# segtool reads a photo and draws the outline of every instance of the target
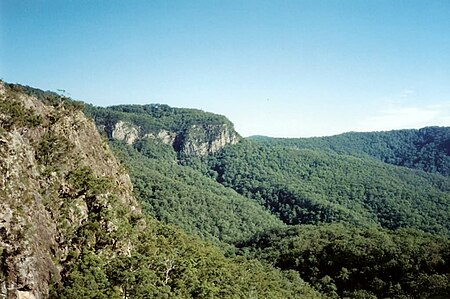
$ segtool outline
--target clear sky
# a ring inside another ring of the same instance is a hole
[[[102,106],[126,103],[163,103],[177,107],[191,107],[226,115],[242,135],[264,135],[284,137],[299,137],[329,135],[350,131],[365,131],[423,127],[429,125],[450,126],[450,0],[359,0],[313,1],[217,0],[202,1],[192,0],[106,1],[84,0],[0,0],[0,76],[4,81],[28,85],[46,90],[64,89],[75,99]]]

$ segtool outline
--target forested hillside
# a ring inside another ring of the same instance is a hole
[[[216,215],[219,208],[209,209],[208,217],[215,219],[212,227],[201,212],[213,202],[222,204],[228,200],[218,199],[211,194],[222,194],[217,187],[210,188],[212,181],[200,176],[198,171],[259,204],[269,210],[286,224],[313,224],[339,222],[367,226],[377,225],[388,228],[411,227],[434,233],[448,234],[450,230],[449,194],[450,182],[445,177],[394,167],[366,157],[351,157],[323,151],[291,148],[245,141],[236,144],[223,142],[220,147],[206,157],[192,152],[188,154],[178,147],[176,142],[171,142],[147,136],[145,132],[156,132],[162,128],[152,125],[158,119],[152,105],[142,106],[122,106],[105,109],[95,108],[91,112],[100,128],[113,127],[122,122],[136,126],[136,138],[117,138],[113,131],[105,130],[111,141],[125,141],[130,147],[123,160],[128,165],[134,179],[137,195],[148,204],[151,214],[166,222],[179,224],[188,231],[195,232],[224,240],[232,240],[223,224],[232,225],[239,222],[225,220],[222,224],[218,224]],[[195,117],[181,126],[184,120],[177,115],[185,115],[187,110],[178,111],[174,108],[164,108],[164,128],[179,132],[201,123],[204,128],[213,125],[220,126],[221,116],[214,117],[207,113],[203,115],[198,111],[193,111]],[[189,143],[196,143],[200,149],[220,138],[221,133],[213,133],[208,138],[191,136]],[[197,192],[183,192],[182,184],[193,186],[200,184],[204,187],[193,187]],[[160,192],[158,200],[153,200],[157,186],[172,186]],[[245,229],[249,232],[255,229],[259,219]],[[184,203],[191,202],[189,209],[183,208]],[[215,190],[205,196],[205,190]],[[251,223],[249,217],[241,223]],[[207,200],[191,200],[195,198],[202,198]],[[244,213],[236,213],[241,218]],[[224,125],[232,126],[228,121]]]
[[[1,148],[0,167],[6,171],[12,148],[24,140],[29,153],[20,157],[36,157],[37,165],[16,163],[21,170],[8,191],[0,193],[10,210],[16,211],[20,224],[25,214],[14,202],[17,189],[33,190],[34,195],[25,197],[28,203],[45,197],[45,204],[34,210],[49,216],[48,227],[57,227],[65,247],[44,250],[55,257],[51,269],[60,275],[50,276],[46,271],[41,285],[50,285],[49,294],[55,298],[377,298],[446,298],[450,296],[450,178],[442,170],[440,159],[448,141],[445,128],[426,128],[427,136],[419,152],[415,137],[399,139],[395,147],[392,134],[402,136],[408,131],[390,132],[387,137],[356,138],[357,142],[325,141],[319,138],[286,140],[262,138],[255,140],[242,139],[225,117],[193,109],[175,108],[160,104],[115,106],[110,108],[95,107],[71,100],[54,93],[17,85],[5,85],[6,95],[0,102],[0,142],[6,141],[8,150]],[[10,286],[11,292],[43,292],[30,284],[15,285],[19,271],[8,271],[15,260],[27,261],[7,239],[1,235],[0,252],[2,258],[0,284]],[[404,161],[420,161],[411,169],[388,164],[383,157],[397,157],[404,155]],[[7,236],[32,234],[14,223]],[[103,139],[93,130],[94,124],[81,115],[82,108],[92,118]],[[19,177],[30,178],[40,183],[28,188],[27,181]],[[52,113],[33,112],[38,104]],[[122,165],[114,164],[110,148]],[[133,206],[121,200],[124,193]],[[128,172],[133,186],[133,198],[128,178]],[[110,173],[118,170],[120,178]],[[25,236],[23,245],[31,239]],[[30,224],[39,219],[31,217]]]
[[[191,156],[204,156],[216,152],[225,145],[237,143],[241,138],[234,129],[232,123],[223,116],[213,114],[194,109],[174,108],[165,105],[152,104],[148,105],[127,105],[104,108],[87,106],[85,110],[87,114],[94,119],[100,131],[104,133],[110,140],[119,140],[134,146],[151,141],[155,143],[169,145],[176,154],[179,159]]]
[[[317,149],[330,151],[340,154],[346,154],[360,156],[369,156],[390,164],[404,166],[410,168],[423,170],[432,173],[439,173],[446,176],[450,176],[450,127],[427,127],[422,129],[398,130],[394,131],[361,133],[353,132],[327,137],[301,138],[273,138],[261,136],[254,136],[250,138],[263,144],[299,148]]]
[[[259,204],[248,199],[214,181],[189,167],[184,167],[176,163],[175,159],[166,159],[165,151],[159,151],[153,147],[142,147],[140,151],[128,145],[116,141],[111,143],[114,151],[128,169],[132,179],[136,198],[140,200],[146,210],[149,214],[166,223],[174,224],[182,228],[189,233],[202,236],[205,240],[233,243],[249,237],[256,233],[264,230],[283,226],[282,222]]]
[[[149,214],[166,223],[175,224],[190,233],[196,234],[209,241],[233,243],[263,230],[282,226],[283,222],[260,205],[209,178],[189,167],[182,166],[179,162],[190,158],[204,155],[203,149],[220,150],[211,145],[222,146],[234,143],[234,138],[223,138],[224,136],[240,138],[234,131],[231,123],[222,116],[202,112],[198,110],[173,108],[163,105],[151,105],[139,106],[119,106],[107,108],[88,107],[88,112],[96,121],[98,126],[109,138],[111,146],[122,162],[128,169],[133,181],[135,195],[142,203]],[[127,134],[120,134],[117,124],[121,124],[128,129]],[[200,125],[203,130],[191,135],[192,130],[197,130]],[[195,145],[195,147],[180,146],[180,141],[185,145]]]
[[[217,181],[258,202],[270,210],[287,224],[311,224],[341,222],[365,226],[378,225],[388,228],[411,227],[434,233],[450,234],[450,180],[446,177],[393,166],[373,160],[304,149],[302,150],[263,145],[253,142],[243,142],[226,148],[218,154],[209,158],[209,168],[213,171]]]
[[[172,226],[168,226],[141,213],[140,205],[131,194],[131,183],[125,169],[118,164],[108,145],[96,130],[95,124],[86,118],[80,110],[82,106],[62,98],[47,98],[42,102],[25,94],[20,86],[0,83],[0,266],[0,298],[64,298],[68,299],[133,298],[323,298],[321,294],[313,289],[300,278],[297,272],[278,270],[261,262],[240,257],[228,258],[217,248]]]
[[[250,240],[238,245],[241,251],[247,256],[267,261],[279,268],[295,270],[315,287],[332,298],[446,298],[450,293],[450,275],[448,265],[450,258],[450,242],[448,238],[435,236],[412,230],[402,230],[392,231],[374,228],[368,229],[333,224],[316,226],[305,225],[273,230],[257,235]]]

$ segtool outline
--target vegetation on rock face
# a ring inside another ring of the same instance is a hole
[[[175,131],[179,131],[190,127],[197,124],[223,125],[224,124],[232,126],[231,122],[226,117],[219,115],[195,109],[175,108],[162,104],[152,104],[148,105],[121,105],[109,107],[105,110],[100,109],[110,115],[118,115],[113,112],[122,113],[121,116],[126,115],[133,123],[133,120],[140,121],[138,124],[142,127],[147,128],[149,132],[152,130],[152,126],[156,124],[163,127],[168,130]],[[93,108],[91,113],[95,116],[99,112],[98,108]]]
[[[234,131],[232,123],[223,116],[204,112],[200,110],[179,108],[173,108],[166,105],[154,104],[149,105],[129,105],[115,106],[104,108],[89,106],[86,107],[86,113],[94,119],[100,131],[106,132],[107,138],[126,141],[127,143],[136,145],[140,143],[150,141],[169,145],[174,149],[179,158],[192,155],[203,156],[215,152],[228,143],[236,143],[241,137]]]
[[[0,125],[3,130],[10,130],[16,127],[36,127],[42,123],[42,118],[38,115],[36,115],[32,109],[25,108],[22,102],[18,99],[19,95],[18,91],[12,90],[8,90],[7,95],[7,100],[0,100]]]
[[[55,134],[54,132],[48,132],[43,135],[40,141],[36,145],[36,158],[40,164],[47,166],[50,172],[54,168],[61,159],[66,155],[69,150],[71,146],[71,142],[63,136]]]
[[[417,131],[362,134],[351,133],[335,139],[263,140],[237,142],[239,138],[226,118],[197,110],[173,108],[165,105],[130,105],[101,108],[83,105],[54,93],[23,86],[2,84],[0,90],[0,197],[0,291],[7,290],[6,296],[14,296],[17,291],[54,298],[418,298],[445,298],[449,296],[450,226],[450,182],[446,174],[444,151],[448,148],[445,128],[430,128]],[[109,137],[109,144],[130,174],[135,196],[140,202],[143,211],[132,196],[130,181],[124,167],[118,165],[107,144],[80,111],[83,107],[96,121],[97,128]],[[421,169],[413,170],[389,165],[384,162]],[[210,154],[209,156],[195,155],[196,151]],[[430,174],[421,170],[445,174]]]
[[[25,97],[18,100],[23,106],[24,101],[33,105],[43,122],[25,131],[26,122],[14,122],[14,127],[3,127],[0,151],[1,189],[0,215],[2,219],[0,230],[1,273],[0,278],[1,295],[8,297],[20,296],[62,298],[241,298],[250,297],[273,298],[322,298],[320,294],[303,281],[296,272],[282,272],[257,261],[243,258],[226,258],[220,250],[195,237],[190,237],[177,228],[165,225],[142,214],[131,195],[131,185],[91,122],[78,111],[72,110],[58,104],[53,107],[45,105],[31,97],[20,94]],[[8,87],[2,84],[0,88],[2,102],[9,102]],[[10,119],[12,110],[0,110],[2,119]],[[63,136],[70,142],[70,146],[62,146],[64,140],[56,137]]]
[[[85,106],[83,102],[73,100],[63,94],[61,94],[51,91],[43,91],[39,89],[28,86],[21,85],[17,84],[6,84],[10,92],[12,92],[18,95],[20,94],[30,96],[40,101],[46,105],[50,106],[59,107],[63,107],[70,110],[84,110]]]

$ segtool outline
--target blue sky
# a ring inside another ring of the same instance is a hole
[[[19,83],[47,90],[64,89],[75,99],[102,106],[129,103],[163,103],[178,107],[191,107],[226,115],[244,136],[257,134],[284,137],[300,137],[329,135],[350,131],[365,131],[423,127],[429,125],[450,126],[450,0],[401,1],[365,0],[320,1],[210,0],[162,1],[28,0],[0,0],[0,77],[7,82]]]

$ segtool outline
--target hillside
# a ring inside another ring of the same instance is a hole
[[[421,170],[432,173],[438,173],[446,176],[450,176],[450,127],[427,127],[420,129],[400,130],[381,132],[373,132],[361,133],[353,132],[327,137],[299,138],[273,138],[261,136],[254,136],[249,138],[263,144],[273,146],[282,146],[303,149],[317,149],[324,150],[340,154],[345,154],[366,157],[371,157],[390,164]]]
[[[376,225],[392,229],[403,227],[409,227],[435,233],[450,235],[450,180],[446,177],[394,166],[371,159],[342,155],[307,149],[294,149],[283,147],[260,145],[259,143],[247,141],[227,147],[222,151],[208,160],[209,169],[220,183],[263,205],[287,224],[311,224],[340,222],[365,226]]]
[[[151,158],[146,155],[130,146],[119,142],[113,142],[112,147],[117,155],[128,169],[132,179],[135,197],[143,204],[146,212],[165,223],[173,224],[192,234],[198,235],[207,240],[217,243],[221,241],[231,244],[250,237],[256,233],[269,229],[284,226],[281,221],[257,203],[249,200],[241,195],[205,176],[189,167],[180,166],[174,161],[154,158],[154,151]]]
[[[0,242],[0,295],[17,298],[361,298],[447,298],[450,294],[450,240],[450,182],[448,176],[388,164],[363,152],[340,152],[325,148],[304,148],[272,140],[258,141],[242,139],[225,117],[193,109],[175,108],[160,104],[95,107],[62,97],[55,93],[13,84],[2,84],[0,106],[0,169],[4,179],[1,183]],[[425,147],[423,156],[436,154],[432,147]],[[91,119],[85,118],[82,109]]]
[[[403,229],[395,231],[362,228],[333,224],[319,226],[305,225],[273,230],[257,235],[250,240],[237,245],[246,256],[268,261],[277,267],[285,270],[289,269],[296,271],[316,288],[333,298],[447,298],[450,293],[450,275],[448,265],[450,258],[450,239]]]
[[[128,145],[114,146],[126,152],[122,160],[129,168],[140,200],[147,203],[148,211],[160,220],[178,225],[187,231],[196,233],[211,240],[217,239],[230,243],[257,231],[257,223],[265,223],[262,219],[267,218],[267,212],[255,206],[241,210],[255,212],[248,218],[245,212],[234,213],[232,208],[226,206],[230,197],[238,199],[239,206],[250,205],[243,196],[261,205],[286,224],[311,224],[339,222],[368,227],[377,226],[393,229],[404,227],[414,228],[429,232],[448,235],[450,231],[449,196],[450,182],[446,177],[392,166],[380,161],[383,147],[393,149],[391,154],[406,161],[414,155],[421,157],[424,169],[435,169],[433,165],[442,165],[436,160],[445,153],[448,141],[446,128],[425,128],[416,132],[409,130],[367,134],[356,140],[365,140],[353,143],[328,139],[289,139],[281,140],[260,138],[255,142],[234,138],[224,139],[223,136],[239,136],[224,117],[196,110],[173,108],[157,105],[130,105],[105,108],[93,108],[91,113],[100,129],[117,145],[119,140]],[[239,193],[240,197],[230,194],[222,198],[211,195],[224,193],[211,179]],[[176,138],[184,140],[189,144],[196,144],[195,150],[187,150],[177,145]],[[116,133],[118,124],[135,133],[130,140],[126,134]],[[277,222],[272,220],[260,227],[263,231]],[[193,135],[185,132],[193,128],[204,128]],[[304,149],[296,143],[301,141],[309,145],[310,149]],[[205,150],[212,144],[221,145],[212,150]],[[411,149],[418,148],[419,140],[423,143],[418,152]],[[360,136],[354,132],[343,136]],[[155,200],[155,187],[160,200]],[[372,143],[372,148],[363,145]],[[210,190],[209,195],[205,194],[204,190]],[[157,126],[159,118],[164,120]],[[212,132],[211,127],[220,128]],[[244,224],[240,230],[238,223]]]
[[[117,254],[128,246],[120,227],[130,225],[131,220],[140,214],[137,203],[131,195],[131,186],[129,178],[123,171],[96,131],[93,123],[88,121],[77,108],[69,104],[57,108],[45,105],[30,97],[25,96],[18,90],[2,83],[0,87],[1,137],[2,144],[0,157],[2,178],[1,184],[2,224],[1,248],[2,260],[2,290],[8,298],[32,296],[41,298],[48,293],[50,281],[58,283],[64,280],[64,275],[70,275],[69,268],[77,264],[77,260],[82,259],[82,252],[91,252],[95,246],[109,253],[114,245]],[[101,226],[105,231],[102,235],[96,235]],[[126,206],[127,210],[120,212],[120,206]],[[111,232],[105,236],[106,228]],[[99,218],[99,214],[109,214]],[[109,209],[111,205],[117,209]]]
[[[189,167],[182,166],[179,162],[195,157],[204,156],[218,151],[224,146],[236,143],[240,138],[229,121],[225,117],[197,110],[173,108],[163,105],[133,105],[103,108],[97,107],[88,107],[88,112],[96,122],[98,128],[107,136],[114,151],[129,171],[134,185],[134,192],[149,214],[166,223],[175,224],[190,233],[197,234],[208,240],[216,242],[221,241],[231,243],[247,238],[256,233],[268,229],[282,226],[283,223],[260,205],[227,188]]]
[[[147,140],[151,140],[171,146],[178,154],[180,158],[191,155],[202,156],[216,152],[221,149],[224,145],[237,143],[241,138],[235,131],[231,122],[223,116],[205,112],[195,109],[173,108],[166,105],[154,104],[149,105],[126,105],[104,108],[88,106],[86,110],[87,115],[91,116],[95,121],[99,130],[103,132],[111,139],[123,141],[128,144],[133,144]]]
[[[319,298],[323,296],[302,281],[294,271],[282,272],[257,261],[243,258],[225,258],[220,250],[171,226],[165,225],[142,214],[140,205],[132,195],[132,187],[126,170],[118,163],[104,140],[97,131],[94,123],[83,115],[80,104],[60,98],[53,102],[40,101],[24,93],[22,87],[1,82],[0,87],[0,191],[0,271],[0,296],[8,298],[213,298],[241,298],[250,297],[273,298]]]

